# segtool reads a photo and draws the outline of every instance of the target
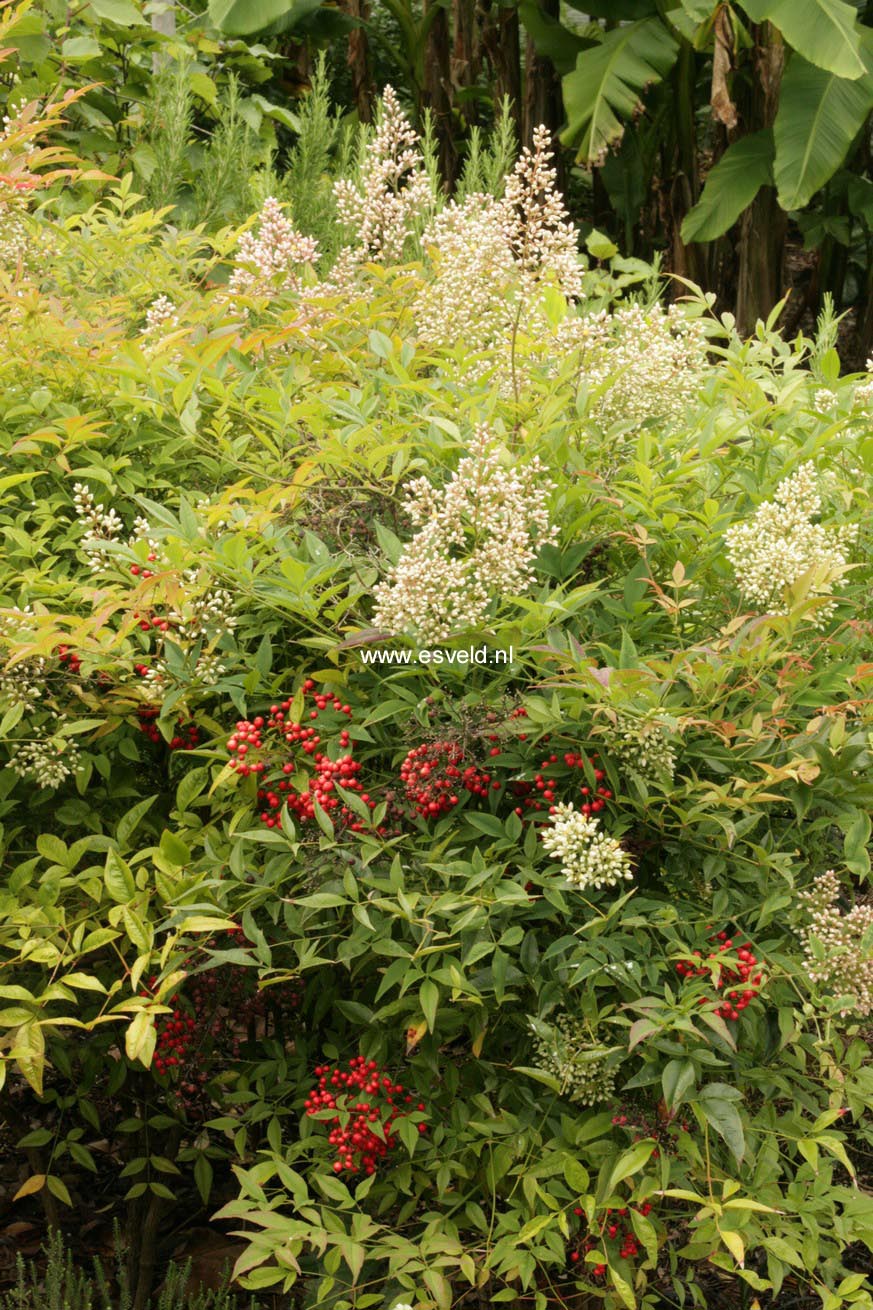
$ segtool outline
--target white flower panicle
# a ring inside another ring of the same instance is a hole
[[[79,748],[75,742],[58,734],[35,741],[16,743],[14,757],[7,765],[22,778],[31,778],[40,788],[56,788],[67,778],[73,775],[79,766]]]
[[[583,814],[571,804],[558,803],[550,816],[551,828],[544,828],[541,833],[542,844],[553,857],[561,862],[563,874],[575,889],[581,891],[617,886],[633,877],[631,856],[624,850],[619,841],[602,832],[597,819]]]
[[[610,312],[604,309],[592,314],[564,317],[556,331],[557,356],[578,350],[580,373],[591,397],[587,415],[604,426],[619,420],[639,424],[654,417],[662,421],[679,417],[694,396],[707,363],[705,321],[687,316],[680,304],[671,304],[665,311],[659,304],[647,309],[632,304]]]
[[[175,304],[166,295],[160,294],[146,310],[146,326],[143,334],[156,332],[166,325],[174,326],[178,325],[178,315]]]
[[[532,580],[533,564],[541,544],[555,540],[557,529],[550,524],[547,502],[554,488],[537,456],[524,466],[506,468],[486,426],[478,427],[467,454],[445,487],[435,488],[424,476],[408,485],[406,507],[418,530],[385,581],[375,587],[375,624],[397,635],[414,627],[421,642],[435,643],[462,631],[471,631],[482,624],[493,601],[526,590]]]
[[[815,393],[813,399],[814,408],[818,411],[824,413],[833,409],[838,404],[838,398],[835,392],[828,388],[818,388]]]
[[[26,228],[20,217],[10,212],[4,202],[0,199],[0,225],[2,232],[0,239],[0,264],[10,267],[27,264],[30,251],[30,242]]]
[[[666,729],[656,716],[648,714],[639,718],[619,713],[615,724],[609,724],[604,735],[621,766],[646,778],[657,781],[672,780],[675,768],[675,757]]]
[[[7,643],[21,638],[29,620],[33,615],[32,607],[28,606],[23,610],[16,606],[0,616],[0,705],[4,710],[20,705],[25,713],[32,711],[43,693],[47,662],[42,656],[30,657],[8,668],[3,667],[9,656]]]
[[[607,1067],[610,1049],[590,1034],[587,1027],[582,1021],[566,1012],[559,1012],[549,1021],[549,1036],[536,1035],[537,1066],[558,1079],[562,1095],[569,1095],[569,1100],[588,1106],[607,1100],[612,1096],[615,1084],[615,1072]]]
[[[728,557],[743,595],[748,601],[777,613],[789,612],[787,592],[813,569],[820,575],[813,581],[808,594],[817,597],[831,596],[834,587],[841,585],[840,573],[848,563],[845,548],[857,538],[857,526],[849,525],[828,528],[811,521],[821,510],[821,500],[817,488],[814,465],[808,461],[778,485],[773,501],[763,501],[749,522],[732,526],[725,534]],[[820,627],[836,608],[835,600],[818,608],[810,621]]]
[[[582,277],[578,257],[577,236],[556,186],[557,172],[548,162],[553,156],[548,128],[541,125],[534,130],[532,148],[525,147],[513,171],[506,179],[504,195],[500,202],[500,219],[504,237],[521,276],[522,295],[529,296],[534,292],[545,273],[552,274],[567,299],[578,299],[582,292]]]
[[[844,1016],[853,1012],[866,1017],[873,1013],[873,904],[858,902],[845,914],[839,907],[841,888],[838,877],[832,869],[816,878],[811,889],[799,895],[810,917],[804,950],[809,977],[815,982],[827,984],[839,996],[853,997],[855,1003],[839,1011]]]
[[[334,186],[339,221],[355,231],[352,259],[359,261],[370,259],[386,262],[401,261],[406,240],[413,230],[414,221],[431,210],[435,202],[433,188],[417,145],[419,138],[402,111],[395,90],[387,84],[382,97],[380,114],[374,138],[368,145],[359,182],[341,178]]]
[[[80,527],[86,535],[81,547],[93,572],[99,572],[110,566],[111,560],[101,543],[114,542],[118,540],[123,527],[122,521],[114,509],[106,510],[102,504],[97,504],[94,495],[85,484],[77,482],[74,486],[73,502],[77,519]]]
[[[460,342],[469,355],[480,354],[499,343],[504,347],[512,322],[512,307],[507,294],[516,271],[513,256],[498,218],[498,202],[491,196],[472,194],[460,205],[452,201],[432,221],[422,238],[434,257],[433,269],[417,296],[414,310],[420,341],[437,347]],[[484,361],[467,372],[474,372],[489,368],[489,360]]]
[[[240,238],[234,262],[234,268],[228,283],[229,296],[271,297],[280,292],[298,292],[302,289],[301,266],[314,263],[318,252],[317,241],[296,231],[283,213],[280,203],[273,197],[268,197],[263,203],[259,216],[257,233],[245,232]]]
[[[863,409],[868,409],[873,403],[873,376],[868,376],[867,380],[856,387],[854,394],[855,403]],[[869,357],[866,362],[867,375],[873,374],[873,357]]]
[[[579,263],[577,237],[556,186],[556,172],[547,162],[552,156],[547,128],[541,127],[534,132],[533,148],[525,148],[513,171],[507,178],[502,199],[475,192],[461,203],[451,202],[430,222],[422,238],[434,264],[413,306],[421,341],[438,346],[462,342],[469,355],[496,350],[504,367],[516,326],[521,326],[529,337],[540,339],[549,334],[541,299],[546,286],[555,286],[568,301],[582,296],[582,270]],[[491,366],[487,359],[468,366],[465,375],[476,374]]]

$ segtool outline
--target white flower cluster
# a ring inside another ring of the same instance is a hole
[[[383,93],[379,118],[373,140],[369,143],[359,182],[343,179],[334,183],[338,220],[355,231],[355,242],[352,248],[354,261],[372,260],[395,262],[402,259],[405,244],[417,219],[431,210],[435,202],[432,185],[417,143],[419,138],[401,109],[395,91],[387,84]]]
[[[552,827],[543,829],[541,835],[542,844],[562,865],[562,872],[572,886],[579,891],[617,886],[623,881],[633,879],[632,859],[616,839],[600,831],[598,820],[575,809],[572,804],[558,803],[550,817]]]
[[[199,595],[186,595],[180,608],[171,611],[170,617],[178,636],[184,640],[193,641],[201,637],[215,638],[232,629],[236,624],[234,600],[230,592],[221,588],[216,588]],[[188,569],[183,574],[183,581],[193,587],[197,584],[198,574],[197,569]]]
[[[582,278],[576,234],[557,189],[547,128],[536,128],[532,149],[526,147],[506,182],[502,199],[474,192],[460,205],[453,201],[429,223],[422,239],[432,258],[432,271],[417,296],[414,311],[421,341],[439,346],[462,342],[468,354],[496,353],[504,375],[514,332],[520,325],[528,337],[541,340],[550,334],[542,306],[542,295],[547,284],[556,287],[568,301],[582,296]],[[474,361],[469,373],[479,373],[491,366],[490,359]]]
[[[421,641],[434,644],[459,632],[473,630],[483,624],[492,601],[527,590],[532,578],[533,562],[542,543],[555,541],[557,529],[550,524],[547,503],[555,484],[544,476],[544,468],[537,456],[524,466],[506,467],[487,427],[477,427],[468,453],[446,485],[437,489],[424,476],[408,485],[406,507],[418,530],[385,581],[375,586],[375,624],[397,635],[414,627]]]
[[[40,788],[56,788],[68,777],[72,776],[79,764],[79,748],[75,742],[58,734],[35,741],[16,743],[14,756],[7,765],[22,778],[31,778]]]
[[[512,173],[507,177],[500,212],[501,225],[515,263],[520,272],[522,294],[527,298],[537,289],[545,271],[551,272],[567,299],[578,299],[582,292],[582,275],[578,257],[577,236],[556,186],[556,171],[548,162],[552,157],[549,129],[541,125],[533,131],[532,148],[525,147]]]
[[[200,641],[212,645],[236,626],[234,598],[228,590],[216,588],[198,594],[199,572],[193,567],[182,573],[183,591],[181,601],[167,612],[167,632],[171,632],[175,641],[188,646]],[[114,563],[100,543],[119,541],[123,528],[122,521],[114,509],[106,511],[84,484],[75,483],[74,500],[78,522],[87,534],[82,547],[94,572],[114,567]],[[138,516],[127,542],[132,545],[143,542],[147,544],[150,569],[168,565],[158,540],[151,535],[152,529],[147,518]],[[204,685],[215,685],[226,671],[217,653],[211,649],[201,651],[195,664],[194,677]],[[168,665],[159,657],[155,657],[142,679],[154,690],[164,689],[169,679]],[[150,572],[143,569],[143,577]]]
[[[9,212],[7,206],[0,199],[0,225],[2,225],[2,236],[0,236],[0,263],[9,267],[15,267],[26,264],[30,246],[27,230],[20,217]]]
[[[568,1013],[560,1012],[551,1019],[549,1036],[536,1036],[537,1066],[558,1079],[562,1095],[569,1094],[569,1099],[580,1104],[590,1106],[610,1098],[614,1092],[615,1072],[607,1067],[609,1048],[592,1037],[584,1023]]]
[[[146,325],[145,332],[154,332],[168,324],[174,326],[178,324],[178,317],[176,306],[166,295],[160,294],[146,310]]]
[[[78,523],[86,535],[81,547],[93,572],[98,572],[110,566],[110,558],[101,543],[117,541],[123,526],[122,521],[114,509],[105,510],[102,504],[97,504],[93,494],[85,484],[77,482],[74,486],[73,502]]]
[[[838,404],[838,398],[835,392],[828,388],[818,388],[815,393],[813,399],[814,408],[820,412],[825,413],[833,409]]]
[[[31,180],[27,174],[16,175],[15,162],[27,157],[36,149],[35,141],[21,137],[21,127],[38,114],[39,106],[34,106],[29,114],[22,118],[27,105],[26,99],[19,104],[9,103],[0,123],[0,208],[0,263],[10,267],[27,267],[37,252],[18,211],[26,207]]]
[[[857,386],[855,390],[854,397],[855,403],[865,410],[873,404],[873,376],[869,376],[867,381]],[[866,362],[866,369],[868,374],[873,374],[873,357],[869,357]]]
[[[616,724],[609,724],[605,731],[605,738],[613,752],[617,755],[620,766],[654,781],[672,780],[675,768],[675,755],[663,724],[650,713],[639,718],[618,713]]]
[[[299,266],[313,263],[318,253],[317,241],[296,231],[284,215],[280,203],[273,197],[267,197],[263,203],[259,216],[257,233],[247,232],[241,235],[234,262],[234,268],[228,283],[229,296],[271,297],[278,292],[299,292],[302,285]]]
[[[873,1013],[873,903],[859,902],[844,914],[839,907],[841,888],[839,879],[832,869],[814,880],[812,888],[798,897],[806,907],[811,922],[807,930],[804,950],[809,977],[815,982],[828,984],[838,996],[853,996],[855,1004],[839,1011],[843,1016],[854,1012],[865,1017]],[[813,942],[820,944],[818,951]]]
[[[659,304],[647,309],[631,304],[611,313],[605,309],[582,317],[567,315],[555,331],[558,356],[578,349],[580,372],[590,395],[588,415],[605,426],[619,419],[637,424],[654,417],[662,421],[679,417],[694,396],[707,363],[705,321],[689,317],[677,303],[664,310]]]
[[[732,526],[725,534],[728,558],[744,597],[751,602],[777,613],[787,613],[787,592],[813,570],[817,573],[807,594],[818,597],[831,595],[834,587],[840,585],[840,573],[847,563],[845,549],[857,536],[856,525],[827,528],[810,520],[821,511],[821,500],[817,488],[814,465],[808,461],[778,485],[773,501],[763,501],[749,522]],[[811,620],[813,626],[820,627],[836,608],[836,600],[817,609]]]
[[[42,657],[34,656],[21,661],[9,668],[0,667],[0,703],[6,710],[20,704],[25,713],[33,710],[43,693],[47,661]],[[9,655],[5,643],[20,638],[26,620],[32,616],[32,608],[28,606],[23,610],[17,607],[0,616],[0,665],[4,664]]]

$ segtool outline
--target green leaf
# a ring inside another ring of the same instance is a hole
[[[104,884],[108,893],[113,900],[121,904],[127,903],[134,898],[136,891],[134,880],[130,868],[118,852],[112,849],[107,852],[104,871]]]
[[[739,139],[731,144],[709,173],[699,200],[686,215],[681,226],[681,238],[685,243],[711,241],[726,233],[752,201],[760,188],[773,182],[773,166],[774,146],[772,129],[768,128]]]
[[[201,794],[209,782],[209,771],[207,767],[197,767],[184,776],[180,782],[176,792],[176,806],[181,811],[186,810],[191,801]]]
[[[870,857],[867,849],[871,835],[871,817],[866,811],[859,811],[845,831],[844,842],[844,860],[847,868],[857,876],[864,877],[870,871]]]
[[[146,21],[132,0],[90,0],[90,7],[98,18],[112,22],[120,26],[146,26]]]
[[[145,1067],[150,1067],[156,1044],[156,1034],[153,1015],[148,1010],[140,1010],[129,1025],[125,1034],[125,1049],[127,1057],[132,1061],[139,1060]]]
[[[609,260],[619,253],[619,248],[605,234],[594,228],[585,239],[586,250],[596,259],[601,260]]]
[[[637,1302],[635,1295],[631,1286],[623,1276],[610,1264],[609,1267],[609,1277],[623,1305],[629,1310],[636,1310]]]
[[[518,1066],[514,1066],[514,1072],[523,1074],[536,1080],[549,1088],[556,1093],[561,1094],[561,1084],[559,1079],[554,1075],[533,1067]]]
[[[872,33],[865,35],[864,54],[867,66],[864,76],[855,81],[848,81],[825,71],[797,55],[792,58],[782,80],[778,110],[773,128],[775,145],[774,176],[781,208],[790,210],[802,208],[839,168],[873,105],[873,52]]]
[[[51,1193],[69,1207],[73,1205],[72,1199],[66,1185],[61,1178],[55,1175],[46,1175],[45,1182],[48,1189]]]
[[[741,1163],[745,1152],[745,1141],[742,1123],[736,1107],[731,1101],[718,1094],[713,1094],[713,1089],[717,1084],[703,1089],[695,1103],[699,1105],[709,1123],[725,1141],[739,1163]]]
[[[62,840],[52,834],[41,833],[37,836],[36,845],[38,852],[45,858],[57,864],[67,865],[68,848]]]
[[[157,798],[157,793],[138,802],[120,818],[116,830],[116,839],[120,847],[125,847],[139,823]]]
[[[568,124],[560,139],[567,145],[578,144],[577,161],[594,162],[622,135],[623,123],[631,118],[646,87],[662,80],[675,61],[678,53],[678,44],[659,16],[652,17],[617,28],[605,34],[601,44],[578,54],[575,69],[562,79],[564,103]]]
[[[617,1184],[640,1170],[648,1161],[656,1145],[655,1141],[650,1139],[644,1139],[631,1147],[620,1156],[613,1167],[609,1177],[606,1193],[611,1194]]]
[[[423,1015],[427,1022],[429,1031],[433,1032],[435,1028],[435,1021],[440,995],[438,986],[430,979],[425,979],[419,991],[419,999]]]
[[[332,840],[335,836],[335,831],[333,823],[328,812],[316,801],[313,804],[313,812],[319,827],[326,836]]]
[[[195,1183],[202,1201],[204,1205],[208,1204],[212,1186],[213,1174],[213,1166],[204,1152],[200,1152],[196,1158],[193,1171]]]
[[[853,79],[862,75],[865,67],[860,54],[860,35],[856,6],[841,0],[762,0],[743,0],[743,6],[749,18],[754,22],[770,21],[778,28],[783,37],[803,58],[841,78]]]
[[[170,863],[177,867],[182,867],[191,861],[191,852],[187,845],[179,839],[176,835],[165,829],[161,834],[160,843],[160,851]]]
[[[86,36],[67,38],[61,45],[61,57],[64,61],[72,63],[85,61],[102,56],[101,46],[94,38]]]
[[[666,1064],[662,1073],[662,1087],[667,1108],[672,1111],[680,1104],[685,1093],[695,1082],[695,1065],[689,1060],[677,1060],[673,1059]]]
[[[587,1192],[590,1180],[589,1173],[579,1161],[571,1157],[567,1157],[564,1164],[564,1177],[569,1186],[581,1196]]]

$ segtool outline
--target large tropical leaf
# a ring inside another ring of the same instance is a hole
[[[321,0],[209,0],[209,18],[214,25],[227,34],[243,36],[262,31],[282,20],[286,26],[293,25],[321,6]]]
[[[518,7],[519,15],[524,28],[533,41],[538,54],[550,60],[559,74],[569,73],[574,67],[577,54],[593,45],[593,41],[570,30],[546,12],[536,0],[520,0]]]
[[[688,213],[682,223],[681,235],[683,242],[709,242],[724,234],[735,222],[752,201],[762,185],[773,183],[774,142],[772,129],[767,128],[733,142],[709,174],[699,201]]]
[[[813,194],[825,184],[842,164],[848,150],[873,106],[873,55],[867,34],[862,48],[867,66],[864,76],[852,81],[837,77],[794,54],[783,77],[779,107],[774,125],[775,154],[774,175],[780,205],[787,210],[800,209],[808,203]]]
[[[856,7],[842,0],[743,0],[743,8],[753,22],[770,21],[777,27],[786,41],[809,62],[840,77],[857,78],[864,73],[864,65],[860,51],[861,30],[858,26]]]
[[[567,0],[568,7],[584,13],[586,17],[625,21],[635,21],[658,13],[657,0]]]
[[[564,104],[569,124],[560,139],[566,144],[578,144],[577,160],[587,162],[596,161],[611,143],[622,136],[623,121],[630,118],[647,86],[662,79],[674,63],[678,52],[678,44],[660,18],[652,17],[607,32],[599,45],[578,55],[575,69],[562,79]]]

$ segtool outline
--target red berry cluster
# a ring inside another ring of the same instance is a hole
[[[596,1232],[592,1231],[569,1252],[569,1259],[572,1264],[576,1264],[590,1251],[597,1247],[601,1247],[607,1255],[607,1243],[613,1244],[619,1258],[632,1259],[639,1255],[640,1251],[638,1241],[628,1220],[629,1214],[628,1208],[621,1208],[617,1210],[607,1209],[604,1217],[600,1221]],[[591,1271],[593,1277],[600,1278],[606,1274],[608,1267],[606,1263],[593,1264]],[[638,1215],[645,1217],[651,1213],[652,1207],[651,1202],[645,1202],[634,1208]],[[581,1206],[575,1206],[574,1213],[578,1218],[585,1214]]]
[[[134,576],[141,576],[146,579],[153,576],[153,571],[136,564],[130,566],[130,573]],[[154,562],[157,558],[156,553],[149,553],[147,558],[149,562]]]
[[[197,1024],[193,1016],[179,1008],[175,1008],[171,1014],[158,1016],[155,1023],[156,1041],[153,1069],[159,1074],[163,1074],[184,1064],[189,1056],[197,1028]],[[140,988],[139,996],[146,998],[151,996],[158,982],[157,976],[149,976],[147,988]]]
[[[589,815],[602,811],[606,801],[613,798],[613,791],[602,785],[606,776],[604,770],[598,766],[598,756],[585,757],[580,753],[568,751],[561,756],[553,752],[541,762],[540,770],[536,773],[532,782],[521,780],[510,785],[520,803],[514,808],[517,815],[522,816],[526,810],[540,811],[552,807],[558,797],[559,781],[554,769],[562,763],[570,770],[585,770],[586,763],[593,768],[595,783],[594,791],[587,783],[580,784],[579,792],[585,798],[579,807],[582,814]]]
[[[467,763],[463,748],[457,743],[447,740],[439,740],[429,743],[422,743],[408,752],[400,768],[400,777],[405,787],[407,798],[421,817],[434,818],[450,810],[459,803],[461,789],[480,797],[487,797],[491,789],[498,790],[502,785],[475,764]]]
[[[66,645],[60,645],[58,648],[58,658],[60,663],[67,665],[69,672],[75,675],[79,673],[81,665],[81,661],[78,655]]]
[[[717,950],[708,953],[706,960],[717,959],[718,955],[729,950],[736,954],[738,962],[737,967],[718,964],[714,978],[714,987],[726,998],[716,1011],[722,1018],[734,1021],[738,1020],[740,1014],[757,996],[764,982],[764,977],[758,959],[747,942],[740,942],[729,936],[726,931],[720,931],[709,939],[710,943],[719,942]],[[676,972],[685,979],[701,976],[709,976],[712,970],[706,965],[680,961],[675,964]],[[691,952],[696,959],[703,959],[701,950]],[[706,1005],[708,997],[701,996],[698,1003]]]
[[[180,731],[167,742],[168,750],[192,749],[199,745],[201,740],[199,727],[192,721],[186,721],[181,714],[176,721]],[[164,740],[155,724],[160,712],[160,708],[147,706],[138,708],[137,715],[140,729],[153,744],[160,745]],[[145,666],[137,666],[138,669]]]
[[[134,616],[138,621],[138,626],[142,631],[147,632],[153,629],[163,634],[169,631],[171,625],[170,621],[166,619],[153,614],[148,617],[141,617],[139,611],[135,611]]]
[[[346,753],[333,758],[320,748],[322,735],[311,722],[326,713],[337,713],[351,718],[352,708],[333,693],[316,690],[312,678],[303,683],[304,695],[314,705],[308,712],[309,724],[294,723],[288,716],[292,703],[290,699],[270,707],[269,714],[238,722],[227,742],[231,767],[243,777],[254,776],[259,780],[258,800],[265,806],[259,818],[270,828],[280,823],[279,813],[284,805],[303,820],[314,819],[316,802],[326,811],[336,810],[352,831],[360,831],[364,826],[336,793],[337,786],[359,793],[362,801],[372,810],[378,803],[365,792],[357,776],[361,767],[349,750],[350,734],[345,726],[338,732],[338,748]],[[289,776],[297,771],[292,755],[299,749],[317,766],[304,792],[299,792]]]
[[[350,1058],[348,1071],[326,1065],[316,1067],[317,1086],[305,1100],[306,1115],[310,1117],[320,1115],[325,1111],[337,1111],[327,1121],[329,1126],[328,1141],[338,1151],[332,1170],[338,1174],[342,1172],[374,1174],[379,1160],[384,1158],[397,1143],[392,1127],[398,1118],[415,1113],[415,1109],[403,1110],[401,1105],[412,1106],[415,1098],[388,1074],[378,1068],[376,1061],[357,1056]],[[420,1121],[417,1126],[419,1134],[426,1133],[426,1124]],[[417,1112],[425,1112],[425,1104],[418,1102]],[[372,1130],[377,1123],[380,1127],[381,1136]]]

